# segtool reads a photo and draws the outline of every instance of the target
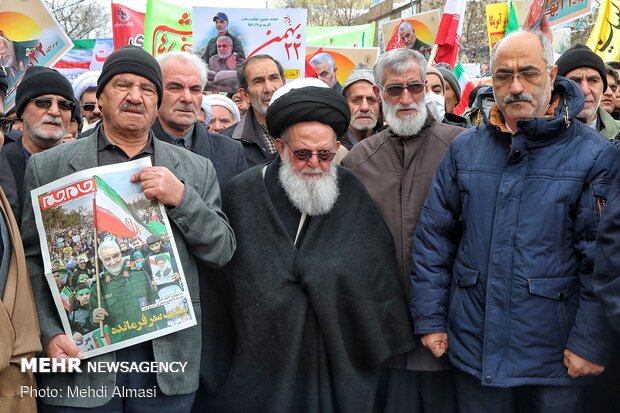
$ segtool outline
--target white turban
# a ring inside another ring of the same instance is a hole
[[[97,88],[97,81],[102,71],[88,71],[81,74],[74,79],[72,86],[75,98],[79,101],[81,101],[82,94],[89,88],[92,87]]]
[[[229,98],[223,95],[217,94],[211,94],[207,95],[203,98],[203,106],[205,102],[206,102],[212,106],[221,106],[229,110],[233,116],[235,123],[240,121],[240,113],[238,108],[234,102]]]
[[[208,126],[211,121],[212,117],[212,114],[211,105],[207,100],[205,95],[203,95],[201,106],[201,109],[204,111],[205,115],[204,126]]]

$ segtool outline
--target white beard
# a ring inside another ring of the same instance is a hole
[[[415,109],[417,113],[400,118],[396,116],[396,112],[401,109],[407,109],[404,105],[399,104],[391,105],[388,101],[384,100],[383,103],[383,113],[386,121],[392,131],[398,136],[407,137],[416,135],[423,127],[425,123],[427,115],[427,109],[424,100],[417,104],[413,103],[409,106]]]
[[[333,162],[330,166],[329,172],[325,173],[319,168],[307,168],[300,172],[294,170],[289,158],[288,151],[285,151],[283,160],[278,173],[279,181],[291,203],[300,211],[310,216],[321,215],[326,214],[331,211],[339,196],[339,190],[337,176],[337,169]],[[303,172],[311,172],[316,173],[317,171],[321,173],[321,177],[307,178],[302,175]]]

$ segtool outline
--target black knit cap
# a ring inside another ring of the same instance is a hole
[[[41,66],[30,66],[25,72],[21,81],[16,90],[15,101],[15,109],[17,118],[21,120],[22,113],[30,100],[48,94],[58,95],[63,97],[68,100],[74,101],[73,90],[69,81],[62,75],[57,70]]]
[[[350,111],[347,101],[341,94],[330,88],[308,86],[291,90],[272,102],[268,108],[266,116],[266,124],[271,137],[278,138],[287,127],[300,122],[317,121],[329,125],[339,138],[347,131],[350,120]]]
[[[158,108],[161,103],[163,90],[162,85],[162,73],[159,65],[155,58],[143,49],[135,46],[125,46],[120,48],[108,56],[103,65],[101,74],[98,79],[97,86],[96,97],[99,98],[106,84],[116,75],[124,73],[129,73],[144,77],[150,81],[155,85],[158,95]]]
[[[599,72],[603,82],[603,92],[608,88],[607,77],[604,63],[602,59],[586,46],[582,44],[578,44],[567,50],[560,56],[556,62],[558,69],[558,75],[563,76],[575,69],[586,67],[591,68]]]

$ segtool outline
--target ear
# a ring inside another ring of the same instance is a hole
[[[246,104],[250,105],[251,103],[250,97],[249,96],[244,88],[239,88],[238,90],[239,94]]]
[[[281,160],[285,159],[284,158],[284,151],[286,150],[286,146],[284,142],[279,138],[276,138],[274,142],[279,155]]]
[[[556,65],[555,65],[549,70],[550,76],[550,80],[552,87],[553,88],[557,75],[558,70],[558,66]]]
[[[372,85],[373,91],[378,98],[381,99],[380,91],[378,86],[374,85],[373,86]]]

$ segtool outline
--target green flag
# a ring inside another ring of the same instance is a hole
[[[192,46],[192,9],[179,6],[164,0],[148,0],[146,9],[144,29],[144,42],[143,46],[145,50],[155,57],[169,51],[181,51],[190,50]]]
[[[508,1],[509,13],[509,17],[508,22],[506,28],[505,35],[507,35],[519,29],[518,18],[517,20],[517,15],[514,4],[511,0]]]

